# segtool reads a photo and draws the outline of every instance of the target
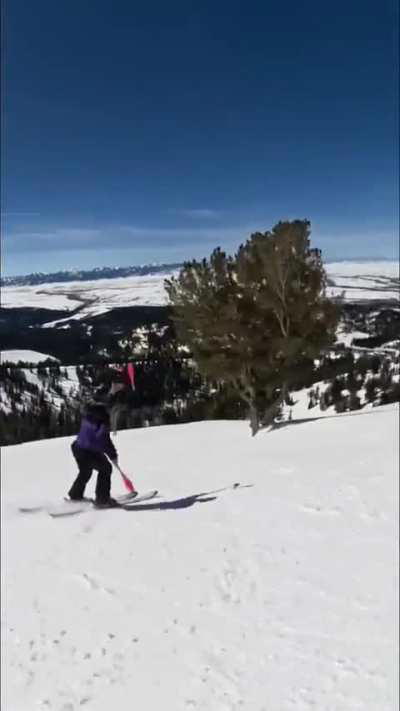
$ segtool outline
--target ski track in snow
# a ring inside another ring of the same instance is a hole
[[[207,422],[118,433],[116,440],[122,461],[134,461],[139,488],[154,486],[169,494],[167,500],[226,487],[209,500],[180,510],[108,511],[55,520],[45,514],[19,515],[16,506],[39,501],[41,489],[48,498],[60,496],[75,471],[68,452],[69,438],[7,447],[3,452],[3,646],[3,711],[104,711],[109,708],[190,711],[395,711],[396,639],[397,502],[396,477],[398,408],[388,405],[369,417],[362,415],[303,424],[250,438],[246,422]],[[235,481],[254,485],[235,489],[226,485]]]

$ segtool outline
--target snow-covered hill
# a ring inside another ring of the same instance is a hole
[[[82,397],[81,386],[75,365],[62,368],[58,375],[53,374],[52,368],[43,368],[41,373],[37,372],[35,368],[18,368],[17,381],[10,385],[10,376],[5,375],[4,382],[0,388],[0,412],[9,413],[13,410],[21,412],[28,411],[33,407],[37,417],[40,403],[48,405],[52,411],[59,412],[61,407],[74,405],[78,408]],[[21,354],[27,353],[34,354],[30,351],[20,351]],[[26,362],[35,362],[27,357]],[[8,358],[4,357],[4,362],[10,362]],[[16,392],[19,392],[19,396],[15,397]],[[42,362],[38,358],[37,363]],[[39,356],[45,354],[35,354]]]
[[[398,431],[398,408],[393,405],[301,424],[290,424],[252,439],[246,422],[209,422],[120,432],[116,439],[121,464],[132,475],[139,490],[158,487],[163,497],[134,511],[95,511],[55,520],[43,513],[22,515],[18,506],[58,500],[66,491],[76,471],[69,450],[70,439],[57,439],[8,447],[2,452],[3,639],[2,710],[7,711],[98,711],[138,709],[180,711],[390,711],[397,709]],[[121,483],[114,474],[114,493],[121,491]]]
[[[97,315],[117,307],[147,305],[165,305],[167,297],[164,288],[164,280],[172,274],[167,274],[148,276],[135,276],[80,282],[82,281],[46,285],[15,287],[2,287],[2,293],[3,307],[9,308],[30,306],[38,308],[74,310],[81,305],[85,305],[79,312],[79,318]],[[54,325],[50,323],[45,325]]]
[[[67,283],[41,284],[36,286],[2,287],[2,304],[5,308],[28,307],[73,310],[82,305],[74,318],[79,319],[104,313],[116,307],[147,305],[166,305],[167,298],[164,288],[164,280],[174,273],[167,274],[96,280],[84,282],[80,281]],[[399,299],[399,269],[398,262],[392,262],[365,262],[359,263],[349,262],[327,263],[326,268],[328,275],[335,286],[331,287],[330,294],[337,296],[344,292],[345,299]],[[45,326],[59,325],[61,320],[47,322]]]
[[[21,362],[26,363],[31,363],[35,364],[43,362],[47,360],[58,361],[52,356],[35,351],[29,350],[2,350],[0,353],[0,363],[17,363]]]

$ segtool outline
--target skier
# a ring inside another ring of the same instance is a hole
[[[106,407],[99,403],[94,402],[89,405],[82,420],[80,431],[71,449],[79,468],[79,473],[68,493],[70,500],[78,501],[83,499],[85,488],[94,470],[98,472],[95,495],[95,505],[99,507],[112,507],[118,505],[114,498],[110,497],[112,467],[110,461],[118,465],[118,455],[110,437],[110,419]]]

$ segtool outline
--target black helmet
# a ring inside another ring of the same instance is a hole
[[[92,401],[88,403],[85,409],[85,414],[88,419],[98,424],[109,424],[110,420],[108,410],[102,402],[96,401]]]

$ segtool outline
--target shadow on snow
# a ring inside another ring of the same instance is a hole
[[[330,415],[298,418],[296,419],[280,421],[275,423],[271,426],[261,427],[259,432],[273,432],[280,429],[294,425],[298,425],[313,422],[324,420],[344,418],[345,417],[350,417],[365,416],[385,413],[383,411],[379,412],[377,406],[371,411],[364,412],[359,410],[355,411],[334,414]]]
[[[214,501],[218,498],[215,494],[228,490],[242,488],[248,488],[253,486],[252,484],[244,485],[237,483],[232,486],[226,487],[208,492],[204,492],[177,499],[170,501],[164,501],[155,503],[131,505],[123,507],[125,511],[132,512],[158,510],[174,510],[187,508],[192,506],[197,503],[202,503]]]

